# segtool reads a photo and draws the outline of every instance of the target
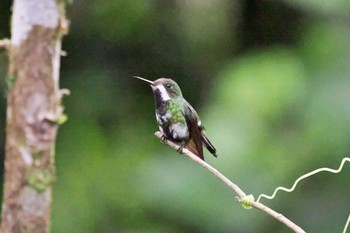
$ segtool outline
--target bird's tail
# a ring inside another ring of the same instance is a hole
[[[213,156],[217,157],[216,150],[216,149],[210,141],[206,136],[204,133],[205,132],[202,132],[201,136],[202,138],[202,142],[203,140],[204,145]]]
[[[198,157],[202,159],[203,161],[204,159],[203,150],[202,145],[200,140],[199,143],[200,141],[200,145],[196,144],[196,142],[192,139],[187,143],[188,144],[184,147],[189,150]]]

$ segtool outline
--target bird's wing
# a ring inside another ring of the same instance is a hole
[[[203,160],[204,160],[202,141],[201,130],[198,125],[198,116],[193,107],[188,104],[187,111],[190,111],[190,114],[187,114],[186,121],[187,124],[190,132],[190,140],[186,146],[185,148],[189,149],[192,152],[196,155]]]
[[[188,103],[188,108],[191,113],[192,113],[193,118],[195,118],[194,120],[199,131],[200,138],[201,144],[202,145],[202,142],[203,142],[205,146],[212,155],[213,153],[213,156],[217,157],[216,150],[216,149],[207,137],[204,131],[204,126],[202,126],[198,115],[194,108],[189,104]],[[201,145],[201,149],[202,147]]]

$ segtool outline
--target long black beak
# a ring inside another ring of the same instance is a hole
[[[142,77],[134,76],[133,77],[135,78],[143,81],[148,83],[153,86],[154,84],[154,82],[143,78]]]

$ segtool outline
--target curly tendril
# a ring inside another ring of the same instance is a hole
[[[303,175],[296,180],[291,188],[288,188],[290,189],[281,186],[275,189],[275,190],[271,196],[264,194],[260,194],[257,200],[257,202],[259,202],[261,198],[272,199],[274,199],[278,191],[281,190],[287,192],[293,192],[299,182],[304,179],[321,172],[323,172],[338,173],[342,170],[344,165],[346,161],[350,162],[350,158],[348,157],[344,157],[346,158],[343,158],[340,165],[338,169],[322,168],[317,169],[308,173]]]

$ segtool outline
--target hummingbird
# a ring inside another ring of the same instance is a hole
[[[135,76],[134,77],[150,84],[154,95],[156,119],[160,130],[163,134],[163,140],[169,140],[180,145],[179,152],[184,148],[188,149],[198,157],[204,160],[203,149],[203,143],[207,150],[217,158],[216,149],[206,136],[205,132],[200,119],[196,111],[184,98],[178,84],[171,79],[165,78],[160,78],[154,81],[151,81],[141,77]]]

